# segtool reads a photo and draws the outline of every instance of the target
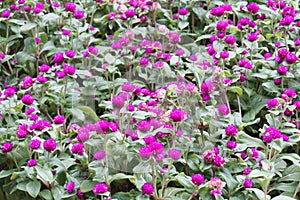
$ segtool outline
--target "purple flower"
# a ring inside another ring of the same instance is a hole
[[[297,38],[294,42],[295,47],[296,46],[299,46],[300,44],[300,38]]]
[[[258,36],[256,32],[251,32],[253,33],[249,33],[247,37],[247,40],[252,42],[257,40],[258,38]]]
[[[140,156],[147,159],[151,157],[150,156],[152,155],[152,149],[148,146],[142,146],[139,150],[139,152]]]
[[[114,42],[113,42],[111,46],[113,50],[114,49],[121,49],[122,47],[122,43],[120,41],[116,41]]]
[[[169,116],[174,122],[179,122],[183,120],[184,118],[185,112],[183,110],[179,109],[172,109],[172,110]]]
[[[79,188],[76,190],[76,194],[79,198],[83,198],[84,196],[84,192],[83,194]]]
[[[224,51],[220,52],[220,58],[223,58],[224,59],[229,57],[229,52],[227,51]]]
[[[42,72],[47,72],[50,68],[50,66],[46,64],[41,64],[43,65],[39,66],[39,71]]]
[[[172,43],[177,44],[175,43],[180,43],[181,39],[180,34],[175,32],[170,31],[168,35],[169,37],[169,41]]]
[[[277,72],[281,75],[285,75],[286,74],[288,70],[287,66],[281,65],[283,66],[279,66],[277,69]]]
[[[228,24],[227,20],[221,20],[220,22],[219,20],[216,26],[216,29],[220,32],[226,32],[226,31]]]
[[[267,128],[263,134],[262,139],[264,140],[262,141],[269,142],[270,142],[274,140],[275,139],[281,138],[281,134],[282,136],[281,132],[273,127],[272,128],[271,126]]]
[[[70,65],[66,65],[64,68],[65,75],[66,74],[72,75],[75,74],[76,70],[76,68],[75,67]]]
[[[94,55],[97,55],[98,54],[98,50],[97,47],[93,46],[89,46],[88,48],[88,52]]]
[[[127,9],[125,12],[125,16],[128,18],[130,18],[134,17],[136,13],[135,14],[135,10],[131,9]]]
[[[251,150],[251,158],[255,160],[257,159],[259,155],[258,151],[254,148],[249,149]]]
[[[224,41],[228,44],[234,44],[236,40],[234,36],[233,35],[229,35],[225,37]]]
[[[216,177],[212,177],[209,182],[208,185],[208,186],[211,190],[210,194],[213,196],[216,194],[220,194],[220,195],[222,194],[222,190],[223,186],[222,181],[221,182],[220,178]]]
[[[125,103],[125,99],[119,95],[115,96],[112,98],[112,105],[115,109],[119,109],[123,108]]]
[[[35,99],[31,96],[29,94],[25,94],[21,99],[22,102],[27,105],[31,105],[34,101]]]
[[[104,134],[108,132],[109,130],[109,122],[105,120],[100,120],[95,124],[96,132],[99,134]]]
[[[37,139],[32,139],[29,144],[29,147],[32,149],[38,149],[40,146],[41,145],[41,141]]]
[[[2,10],[1,16],[4,18],[9,18],[10,14],[11,14],[10,10],[4,10],[3,12]]]
[[[75,51],[71,50],[66,50],[65,55],[70,58],[71,58],[75,57],[76,53]]]
[[[6,142],[2,144],[2,152],[5,153],[10,152],[12,150],[13,146],[14,145],[10,142]]]
[[[76,5],[72,2],[67,2],[65,6],[65,9],[66,11],[75,12],[76,8]]]
[[[188,9],[186,8],[180,8],[178,14],[181,15],[187,15],[188,13]]]
[[[112,12],[108,14],[108,20],[112,20],[115,19],[116,15],[116,13],[114,12]]]
[[[213,164],[218,167],[222,167],[224,165],[225,161],[223,156],[217,155],[214,157]]]
[[[109,189],[106,183],[102,182],[101,183],[97,183],[94,187],[92,191],[93,193],[97,195],[97,194],[102,193],[104,193],[108,191]]]
[[[53,59],[54,63],[60,63],[64,61],[64,57],[63,54],[65,53],[61,52],[57,52],[57,54],[56,52]]]
[[[216,6],[218,7],[213,8],[210,10],[210,14],[216,16],[222,16],[223,15],[225,11],[224,7],[220,6]]]
[[[144,183],[141,189],[143,194],[149,194],[149,195],[153,194],[154,190],[154,188],[152,184],[148,182],[147,182],[145,183]]]
[[[228,115],[229,113],[229,109],[226,104],[222,104],[218,105],[218,112],[222,115]]]
[[[76,143],[72,146],[71,151],[74,155],[75,154],[83,155],[84,151],[84,145],[81,143]]]
[[[254,2],[252,2],[247,5],[247,9],[250,13],[254,13],[253,14],[258,12],[259,8],[259,6]]]
[[[56,149],[56,141],[54,139],[50,138],[48,138],[48,139],[44,141],[43,146],[46,151],[50,152]]]
[[[77,19],[81,19],[84,18],[84,11],[77,11],[74,13],[74,17]]]
[[[211,189],[210,194],[213,196],[217,195],[215,194],[222,195],[222,190],[220,188],[216,188],[212,190]]]
[[[160,153],[164,152],[164,147],[162,143],[160,142],[155,141],[155,142],[150,143],[149,147],[152,149],[152,153],[160,154]]]
[[[65,187],[65,189],[66,189],[68,193],[72,193],[74,190],[75,184],[76,183],[72,181],[68,183],[67,183]]]
[[[67,29],[63,29],[62,32],[63,35],[68,36],[70,35],[71,31]]]
[[[253,185],[251,180],[247,178],[244,180],[244,187],[247,188],[252,188],[252,184]]]
[[[236,147],[237,145],[235,141],[230,140],[230,141],[227,142],[227,147],[231,149],[237,148]]]
[[[279,103],[277,99],[278,98],[272,98],[274,99],[269,99],[267,102],[267,107],[268,105],[269,109],[271,109],[279,105]]]
[[[147,66],[149,63],[149,58],[145,57],[144,57],[140,59],[139,64],[141,66]]]
[[[176,160],[178,160],[181,156],[181,151],[177,149],[173,148],[174,149],[170,149],[168,153],[168,156],[173,159]]]
[[[57,124],[63,124],[65,121],[65,117],[62,115],[56,115],[53,120],[54,123]]]
[[[233,124],[228,125],[225,129],[225,133],[229,136],[233,136],[234,137],[238,134],[238,130],[236,126]]]
[[[34,159],[30,159],[29,161],[28,159],[27,166],[29,167],[36,166],[37,165],[37,161]]]
[[[201,174],[194,174],[190,177],[192,178],[192,182],[196,185],[198,186],[202,184],[203,182],[204,184],[204,176]]]
[[[250,174],[251,170],[251,169],[248,165],[242,172],[243,175],[247,175]]]
[[[151,135],[148,135],[143,138],[143,139],[146,144],[151,144],[149,143],[156,142],[157,141],[156,137]]]
[[[296,105],[296,110],[300,110],[300,100],[296,100],[293,104],[295,107]]]
[[[297,61],[297,57],[294,53],[290,52],[289,51],[286,55],[285,60],[286,58],[286,62],[291,63],[295,63]]]
[[[87,128],[83,127],[81,127],[78,131],[77,136],[78,137],[76,137],[78,141],[82,143],[88,140],[90,136],[89,131]]]
[[[105,158],[106,154],[104,151],[98,150],[100,151],[95,152],[94,157],[93,156],[94,160],[100,160],[104,158]]]
[[[151,123],[147,120],[143,120],[139,122],[137,126],[137,129],[144,132],[150,131],[151,127]]]
[[[214,91],[215,89],[214,83],[211,81],[206,81],[202,83],[201,88],[201,92],[205,93],[203,94],[208,94]]]

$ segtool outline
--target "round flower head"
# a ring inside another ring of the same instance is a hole
[[[252,188],[252,184],[253,185],[251,180],[247,178],[244,180],[244,187],[247,188]]]
[[[225,161],[223,156],[217,155],[214,157],[213,164],[218,167],[222,167],[224,165]]]
[[[216,26],[217,31],[221,32],[225,32],[227,28],[228,24],[227,20],[221,20],[220,22],[219,20]]]
[[[192,178],[192,182],[196,185],[198,186],[202,184],[203,182],[204,184],[204,176],[201,174],[194,174],[190,177]]]
[[[253,33],[249,33],[247,37],[247,40],[252,42],[257,40],[258,38],[258,36],[256,32],[251,32]]]
[[[32,139],[29,144],[29,147],[32,149],[38,149],[40,146],[41,145],[41,141],[37,139]]]
[[[185,115],[184,111],[179,109],[173,109],[170,114],[169,117],[175,122],[179,122],[183,120],[184,119],[184,115]]]
[[[228,44],[234,44],[236,40],[234,36],[233,35],[229,35],[225,37],[224,41]]]
[[[100,160],[104,158],[105,158],[106,154],[104,151],[98,150],[100,151],[95,152],[94,157],[95,160]]]
[[[229,136],[233,136],[234,137],[238,134],[238,130],[236,126],[232,124],[228,125],[225,129],[225,133]]]
[[[66,189],[68,193],[72,193],[74,190],[75,184],[76,183],[72,181],[68,183],[67,183],[65,187],[65,189]]]
[[[35,99],[31,96],[29,94],[25,94],[21,99],[22,102],[27,105],[31,105],[34,101]]]
[[[221,179],[217,177],[212,177],[209,182],[208,185],[209,188],[211,189],[215,189],[219,188],[217,189],[222,189],[223,187]]]
[[[278,99],[276,98],[272,98],[274,99],[269,99],[267,102],[267,107],[268,105],[269,109],[271,109],[279,105]]]
[[[152,156],[152,151],[151,147],[147,146],[142,146],[139,151],[140,156],[147,159],[150,158],[151,154]]]
[[[76,11],[75,13],[74,11],[74,16],[76,19],[80,19],[84,18],[84,11]]]
[[[56,141],[51,138],[48,138],[48,139],[44,141],[43,146],[46,151],[50,152],[56,149]]]
[[[125,99],[119,95],[115,96],[112,98],[112,104],[115,109],[122,109],[120,108],[124,107],[125,101]]]
[[[3,12],[2,10],[1,16],[4,18],[9,18],[10,14],[11,14],[10,10],[4,10]]]
[[[148,183],[144,183],[141,189],[143,194],[149,194],[149,195],[153,194],[154,190],[154,188],[152,184],[147,182]]]
[[[186,8],[180,8],[178,14],[181,15],[187,15],[188,13],[188,9]]]
[[[62,52],[59,52],[55,53],[55,54],[53,59],[54,63],[60,63],[64,61],[64,55],[63,57],[64,53]]]
[[[94,187],[92,191],[93,193],[97,195],[97,194],[102,193],[104,193],[108,191],[109,189],[106,183],[102,182],[101,183],[97,183]]]
[[[251,13],[257,13],[259,9],[259,6],[254,2],[252,2],[247,5],[247,10]]]
[[[84,151],[84,145],[81,143],[76,143],[72,146],[71,151],[74,155],[75,154],[83,155]]]
[[[65,6],[65,9],[66,11],[75,12],[76,8],[76,5],[72,2],[67,2]]]
[[[227,147],[231,149],[237,148],[236,147],[237,145],[235,141],[231,141],[231,140],[227,142]]]
[[[13,144],[10,142],[6,142],[2,144],[2,148],[1,149],[3,153],[6,153],[11,151],[13,147]]]
[[[229,113],[229,109],[226,104],[222,104],[218,105],[218,112],[222,115],[228,115]]]
[[[243,175],[247,175],[250,174],[251,170],[251,169],[248,165],[242,172]]]
[[[287,66],[281,65],[283,66],[279,66],[277,69],[277,72],[281,75],[285,75],[286,74],[288,70]]]
[[[27,166],[29,167],[36,166],[37,165],[37,161],[33,159],[29,160],[28,159]]]
[[[176,160],[178,160],[181,156],[181,151],[177,149],[173,148],[174,149],[170,149],[168,153],[168,156],[173,159]]]
[[[54,123],[57,124],[63,124],[65,121],[65,119],[63,115],[56,115],[53,120]]]
[[[128,18],[131,18],[135,16],[136,15],[135,10],[131,9],[127,9],[125,12],[125,16]]]

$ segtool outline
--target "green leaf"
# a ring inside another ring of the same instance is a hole
[[[81,121],[85,121],[85,116],[82,110],[81,110],[77,108],[71,108],[70,110],[69,108],[69,113],[70,111],[73,116],[74,117],[80,120]]]
[[[93,181],[87,180],[85,180],[81,183],[80,188],[81,192],[85,193],[88,192],[92,191],[95,185],[96,184],[98,183]]]
[[[248,188],[245,190],[252,191],[254,192],[258,199],[262,199],[266,200],[270,199],[270,197],[268,194],[266,199],[265,196],[265,195],[263,191],[259,189],[255,188]]]
[[[109,183],[110,185],[113,181],[117,180],[128,179],[135,179],[135,177],[131,175],[127,175],[122,173],[119,173],[114,175],[110,177],[109,178]]]
[[[223,50],[225,46],[225,45],[217,40],[213,42],[213,47],[216,52],[220,53],[222,50],[223,52]]]
[[[179,173],[181,174],[178,174],[175,178],[176,181],[177,179],[178,183],[187,188],[193,188],[194,186],[194,185],[191,180],[190,177],[187,176],[183,173]]]
[[[283,183],[278,183],[274,185],[274,186],[269,189],[271,191],[277,190],[282,191],[293,193],[295,190],[297,186],[297,182],[293,182],[289,183],[281,182]]]
[[[28,22],[28,23],[22,26],[21,25],[20,31],[22,32],[26,32],[36,27],[37,25],[37,24],[32,22]]]
[[[10,176],[14,171],[14,169],[10,169],[12,170],[1,170],[0,175],[0,179]]]
[[[280,196],[277,196],[271,199],[272,200],[295,200],[297,199],[293,198],[283,195],[278,195]]]
[[[52,195],[55,200],[61,200],[64,192],[64,188],[62,186],[58,185],[56,186],[55,186],[51,189]]]
[[[248,147],[260,147],[264,149],[266,148],[265,144],[260,139],[252,137],[245,133],[246,132],[241,131],[236,137],[237,138],[237,142],[243,143],[247,144]]]
[[[26,187],[27,191],[31,197],[36,198],[40,191],[41,185],[42,184],[38,181],[32,181],[28,183],[27,183]]]
[[[53,175],[50,169],[45,169],[38,166],[35,167],[35,168],[37,171],[37,176],[38,174],[37,178],[43,181],[46,181],[50,183],[53,181]]]
[[[113,64],[115,62],[116,58],[116,57],[113,56],[109,53],[107,53],[104,57],[105,61],[109,64]]]
[[[189,25],[189,22],[185,21],[180,21],[178,24],[179,29],[181,29],[181,30],[185,28]]]
[[[43,190],[38,194],[46,200],[52,200],[53,198],[50,190],[45,189]]]
[[[96,122],[100,120],[99,118],[93,109],[87,106],[78,106],[77,108],[79,109],[88,115]]]
[[[238,94],[240,97],[243,95],[243,89],[237,86],[232,86],[228,88],[228,90]]]

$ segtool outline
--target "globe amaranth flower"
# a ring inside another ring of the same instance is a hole
[[[64,53],[62,52],[59,52],[55,53],[55,54],[53,58],[54,63],[60,63],[64,61],[64,55],[63,57]]]
[[[228,44],[234,44],[236,41],[235,37],[233,35],[229,35],[225,37],[224,42]]]
[[[236,147],[237,145],[235,141],[230,140],[230,141],[227,142],[227,147],[231,149],[237,148]]]
[[[67,11],[74,12],[76,11],[76,5],[72,2],[67,2],[65,6],[65,10]]]
[[[274,140],[275,139],[281,138],[282,135],[280,131],[273,127],[269,126],[265,131],[266,132],[264,132],[262,137],[263,141],[268,142],[270,142]]]
[[[259,152],[255,149],[257,148],[250,148],[251,154],[251,158],[255,160],[259,157]]]
[[[112,98],[112,104],[115,109],[119,109],[123,108],[125,103],[125,99],[119,95],[115,96]]]
[[[247,175],[250,174],[251,170],[252,169],[248,166],[241,172],[243,175]]]
[[[95,131],[99,134],[104,134],[108,132],[109,132],[109,127],[110,129],[109,125],[110,125],[108,121],[104,120],[99,120],[95,125]]]
[[[293,104],[296,108],[294,109],[299,110],[300,110],[300,100],[296,100]]]
[[[179,15],[183,15],[183,16],[188,14],[188,9],[186,8],[180,8],[178,13]]]
[[[225,104],[219,104],[218,106],[218,110],[219,114],[224,115],[224,116],[229,114],[229,109],[227,105]]]
[[[244,181],[244,183],[243,183],[245,188],[252,188],[253,183],[252,182],[250,179],[246,178]]]
[[[97,151],[96,151],[93,158],[95,159],[93,160],[100,160],[104,158],[105,158],[106,154],[105,151],[99,150]]]
[[[290,52],[289,51],[286,55],[285,60],[286,58],[286,62],[291,63],[295,63],[297,61],[297,57],[294,53]]]
[[[179,109],[172,109],[172,110],[169,116],[174,122],[179,122],[183,120],[185,115],[185,112],[183,110]]]
[[[11,151],[13,147],[13,144],[10,142],[5,142],[4,144],[3,142],[1,149],[3,153],[6,153]]]
[[[201,92],[206,93],[204,94],[208,94],[214,91],[215,89],[214,83],[211,81],[206,81],[202,83],[201,88]]]
[[[234,137],[238,134],[238,130],[236,126],[233,124],[229,124],[225,129],[225,133],[229,136],[233,136]]]
[[[46,151],[50,152],[56,149],[56,141],[54,139],[50,138],[48,138],[48,139],[44,141],[43,146]]]
[[[143,67],[148,65],[150,62],[149,63],[149,58],[145,57],[142,57],[139,62],[139,65]]]
[[[84,144],[80,143],[77,143],[73,144],[73,145],[71,149],[71,152],[74,154],[83,155],[84,151]]]
[[[76,194],[79,198],[83,198],[84,196],[84,192],[83,194],[79,188],[76,190]]]
[[[247,40],[251,42],[256,41],[258,38],[258,36],[256,32],[251,32],[253,33],[249,33],[247,36]]]
[[[36,166],[37,165],[37,161],[34,159],[30,159],[29,161],[28,159],[27,166],[29,167]]]
[[[151,127],[151,125],[150,121],[147,120],[144,120],[140,121],[137,125],[137,129],[144,132],[150,131]]]
[[[152,156],[152,151],[151,147],[147,146],[142,146],[139,150],[139,155],[144,158],[146,159],[150,158],[151,154]]]
[[[292,99],[296,97],[297,94],[296,94],[295,90],[291,89],[292,88],[289,88],[285,89],[282,93],[282,97],[284,100],[289,102],[293,100]]]
[[[224,59],[229,57],[229,52],[224,50],[225,51],[220,52],[220,58],[223,58]]]
[[[204,179],[205,180],[203,175],[201,174],[194,174],[190,177],[192,178],[192,182],[196,185],[198,186],[204,183]]]
[[[223,185],[221,179],[217,177],[212,177],[209,182],[208,185],[209,189],[211,189],[210,195],[211,194],[213,196],[217,194],[221,195],[222,193]]]
[[[29,148],[34,149],[38,149],[40,147],[41,143],[41,141],[37,139],[32,139],[29,144]]]
[[[67,183],[65,187],[65,188],[68,193],[72,193],[74,191],[75,183],[76,182],[72,181],[68,183]]]
[[[76,11],[75,13],[74,11],[74,16],[76,19],[80,19],[84,18],[84,14],[85,16],[84,11]]]
[[[168,153],[168,156],[173,159],[176,160],[178,160],[181,156],[181,151],[177,149],[173,148],[174,149],[170,149]]]
[[[10,10],[4,10],[3,12],[2,10],[1,16],[4,18],[9,18],[11,13]]]
[[[269,108],[270,109],[271,109],[279,105],[278,99],[277,98],[273,98],[271,99],[270,99],[266,102],[268,103],[266,103]]]
[[[149,195],[153,194],[154,190],[154,188],[152,184],[148,182],[147,182],[145,183],[144,183],[141,189],[143,194],[149,194]]]
[[[57,115],[53,118],[53,122],[56,124],[63,124],[65,121],[65,117],[62,115]]]
[[[125,12],[125,16],[128,18],[131,18],[135,16],[136,15],[135,10],[131,9],[127,9]]]
[[[287,73],[288,69],[288,67],[283,65],[282,65],[277,68],[277,72],[281,75],[285,75]]]
[[[34,101],[35,100],[31,95],[27,94],[25,94],[21,99],[22,102],[27,105],[31,105]]]
[[[217,154],[214,150],[207,150],[203,153],[203,157],[204,161],[209,162],[207,163],[212,163],[214,161],[215,157]]]
[[[93,193],[97,195],[97,194],[101,193],[105,193],[106,192],[110,189],[109,188],[106,183],[102,182],[101,183],[97,183],[94,187],[92,191]]]
[[[217,155],[214,157],[213,164],[218,167],[222,167],[224,165],[225,161],[223,156]]]
[[[216,26],[217,31],[222,32],[226,32],[226,30],[228,26],[228,21],[226,20],[221,20],[220,22],[219,20]]]
[[[249,12],[254,14],[258,12],[259,8],[259,6],[254,2],[252,2],[247,5],[247,9]]]

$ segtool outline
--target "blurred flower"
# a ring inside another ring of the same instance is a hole
[[[141,189],[143,194],[149,194],[149,195],[153,194],[154,190],[154,188],[152,184],[148,182],[147,182],[145,183],[144,183]]]
[[[181,156],[181,151],[177,149],[173,148],[174,149],[170,149],[168,153],[168,156],[173,159],[176,160],[178,160]]]
[[[196,185],[198,186],[202,184],[203,182],[204,184],[204,176],[201,174],[194,174],[190,177],[192,178],[192,182]]]
[[[37,161],[34,159],[30,159],[29,161],[28,159],[27,166],[29,167],[36,166],[37,165]]]
[[[65,187],[65,189],[66,189],[68,193],[72,193],[74,190],[75,184],[76,183],[72,181],[68,183],[67,183]]]
[[[13,147],[13,144],[10,142],[6,142],[4,143],[3,143],[1,148],[3,153],[6,153],[11,151]]]
[[[48,139],[44,141],[43,146],[46,151],[50,152],[56,149],[56,141],[54,139],[50,138],[48,138]]]
[[[244,181],[244,187],[247,188],[252,188],[252,181],[249,179],[247,177]]]
[[[92,191],[93,193],[97,195],[97,194],[102,193],[104,193],[108,191],[109,189],[106,183],[102,182],[101,183],[97,183],[94,187]]]
[[[104,158],[105,158],[106,154],[104,151],[98,150],[100,151],[95,152],[94,157],[93,156],[94,160],[100,160]]]

